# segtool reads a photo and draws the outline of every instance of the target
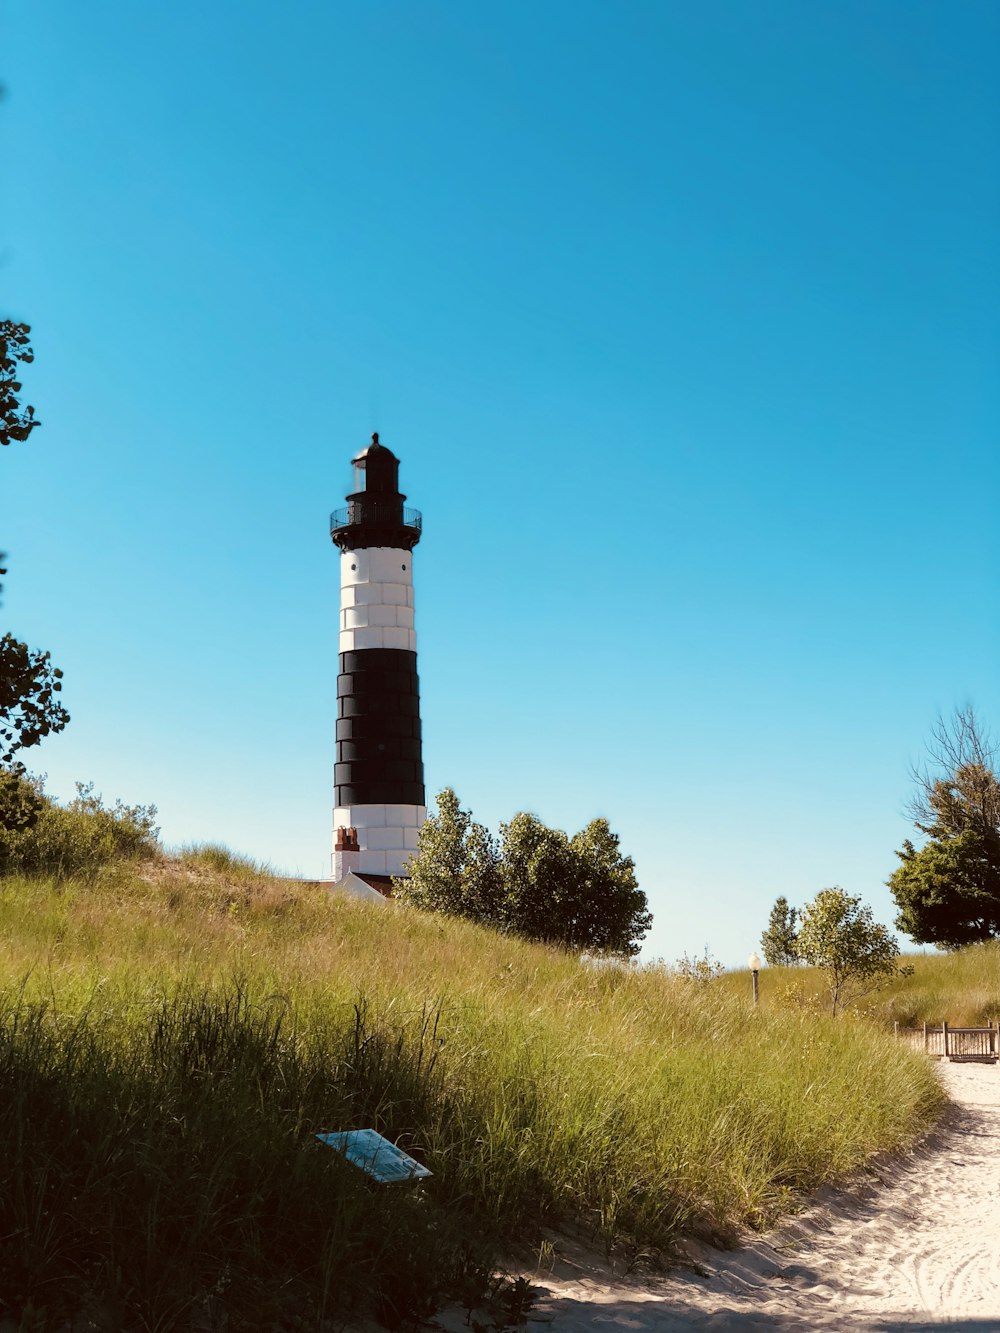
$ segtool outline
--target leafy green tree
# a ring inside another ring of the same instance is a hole
[[[628,956],[635,954],[651,922],[645,896],[636,884],[633,861],[620,853],[618,838],[603,819],[595,820],[571,838],[561,831],[549,828],[531,814],[521,813],[501,828],[499,841],[462,809],[453,790],[445,789],[437,797],[437,811],[420,830],[418,852],[410,864],[410,878],[395,880],[394,893],[401,900],[425,909],[457,915],[530,939],[554,943],[580,951]]]
[[[808,963],[826,971],[833,1015],[844,1005],[869,993],[898,971],[899,948],[896,938],[882,925],[875,923],[871,909],[839,887],[822,889],[801,913],[797,947],[802,958]]]
[[[887,881],[899,910],[895,925],[919,943],[932,943],[944,949],[953,949],[1000,936],[1000,836],[994,831],[969,829],[952,837],[930,840],[918,851],[908,839],[897,854],[902,862]]]
[[[481,921],[497,922],[503,894],[496,843],[487,830],[472,819],[471,812],[461,809],[457,795],[451,788],[445,788],[436,796],[437,813],[428,817],[418,833],[418,852],[411,861],[409,878],[394,881],[394,896],[421,908]]]
[[[928,838],[919,850],[907,839],[897,854],[901,862],[887,882],[899,910],[895,925],[920,943],[933,943],[948,950],[1000,935],[1000,782],[996,770],[997,745],[980,726],[973,710],[967,707],[936,723],[928,749],[934,764],[930,770],[916,771],[917,796],[911,806],[916,828]]]
[[[52,666],[49,652],[33,651],[8,633],[0,637],[0,763],[15,772],[22,773],[25,766],[14,756],[22,749],[36,745],[48,734],[61,731],[70,719],[68,713],[56,696],[62,689],[62,671]]]
[[[554,941],[563,938],[562,926],[566,917],[571,932],[575,923],[575,863],[569,839],[564,832],[547,827],[534,815],[521,812],[500,828],[501,864],[504,893],[499,922],[502,927],[529,939]]]
[[[627,956],[638,953],[641,941],[652,922],[645,895],[638,887],[632,859],[621,854],[618,840],[605,819],[595,819],[572,837],[548,827],[531,814],[519,813],[501,829],[501,864],[505,890],[502,923],[506,929],[530,939],[557,943],[579,951]]]
[[[799,914],[797,909],[790,906],[785,896],[779,896],[771,910],[768,926],[760,938],[765,960],[769,966],[789,966],[801,961],[797,943],[796,922]]]
[[[31,649],[6,632],[0,640],[0,765],[16,776],[24,773],[24,765],[14,757],[19,750],[36,745],[45,735],[62,730],[70,719],[68,713],[56,696],[62,689],[62,671],[52,667],[49,653]],[[0,446],[15,441],[26,441],[38,424],[33,407],[22,407],[18,396],[22,388],[17,372],[19,362],[30,363],[33,359],[28,326],[3,319],[0,323]],[[21,807],[0,798],[0,827],[8,827],[2,822],[8,812]],[[0,553],[0,576],[7,573]]]
[[[34,359],[30,341],[30,326],[9,320],[0,320],[0,445],[5,446],[14,441],[24,443],[39,424],[32,406],[22,406],[19,397],[22,387],[19,377],[19,363],[30,364]]]

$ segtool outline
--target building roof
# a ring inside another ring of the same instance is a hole
[[[339,881],[333,882],[327,881],[325,886],[332,890],[345,892],[353,896],[370,901],[388,902],[392,900],[392,885],[390,876],[375,874],[350,869]]]
[[[368,872],[354,871],[352,873],[387,898],[392,897],[392,877],[385,875],[373,874]]]

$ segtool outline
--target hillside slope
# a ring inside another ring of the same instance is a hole
[[[830,1021],[808,1009],[752,1013],[743,998],[659,972],[588,966],[562,953],[396,906],[362,905],[271,878],[235,861],[197,856],[80,881],[0,878],[0,1235],[0,1313],[45,1307],[40,1328],[84,1311],[110,1312],[128,1328],[316,1327],[353,1309],[372,1309],[388,1324],[433,1308],[444,1294],[481,1288],[504,1245],[537,1237],[541,1225],[574,1222],[621,1249],[664,1250],[684,1231],[723,1241],[770,1221],[800,1193],[848,1172],[874,1152],[904,1146],[935,1116],[941,1096],[927,1064],[863,1023]],[[435,1175],[420,1188],[378,1189],[315,1140],[315,1131],[374,1126],[426,1163]]]

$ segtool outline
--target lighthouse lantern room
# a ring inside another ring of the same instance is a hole
[[[406,498],[398,489],[399,459],[373,435],[371,444],[353,459],[355,489],[347,498],[347,506],[331,514],[331,538],[341,553],[341,585],[332,875],[337,884],[352,872],[383,893],[388,891],[388,876],[403,874],[417,846],[417,833],[426,816],[421,744],[412,569],[413,551],[421,536],[421,513],[403,505]]]

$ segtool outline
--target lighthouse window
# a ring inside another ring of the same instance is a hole
[[[406,565],[402,563],[401,568],[404,572],[406,569]]]
[[[352,571],[356,571],[357,567],[357,565],[352,563],[351,568]]]

